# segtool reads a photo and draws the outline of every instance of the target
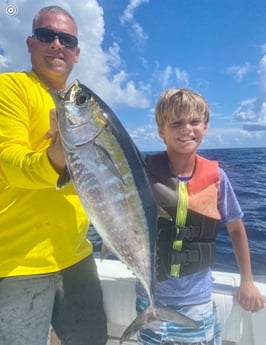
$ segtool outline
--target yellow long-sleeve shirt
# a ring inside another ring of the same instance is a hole
[[[58,271],[74,264],[92,253],[92,245],[86,238],[89,222],[87,217],[72,184],[61,190],[55,188],[58,176],[48,160],[47,151],[50,141],[44,137],[50,126],[49,119],[50,109],[55,107],[52,99],[47,89],[33,72],[15,72],[11,73],[0,74],[0,277],[49,273]]]

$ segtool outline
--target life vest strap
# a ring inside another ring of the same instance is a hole
[[[159,229],[157,241],[157,280],[160,281],[167,279],[167,275],[172,275],[172,267],[180,267],[177,277],[197,272],[204,270],[213,265],[215,261],[215,236],[206,240],[201,231],[200,226],[178,226],[179,234],[176,225],[167,220],[161,219],[159,223],[161,227]],[[182,237],[182,248],[179,250],[173,250],[173,242],[177,241]]]
[[[200,258],[200,254],[198,250],[189,250],[187,249],[181,252],[173,251],[172,252],[172,261],[171,259],[172,264],[180,264],[187,265],[191,263],[192,262],[199,262]]]
[[[209,241],[214,241],[216,237],[216,231],[213,231],[213,235],[209,230],[209,237],[206,241],[206,233],[202,230],[202,226],[198,225],[191,225],[183,226],[179,225],[167,220],[160,218],[158,222],[158,237],[162,241],[166,240],[167,241],[184,241],[182,240],[191,241],[204,241],[202,242]],[[209,218],[205,217],[205,223],[209,222]],[[160,235],[160,233],[164,233],[164,235]],[[215,226],[212,227],[216,230]],[[163,242],[161,246],[164,246]],[[218,220],[217,223],[218,225]]]
[[[195,243],[190,243],[188,244],[186,249],[182,250],[181,252],[173,251],[172,250],[171,257],[171,264],[177,264],[188,265],[193,263],[193,264],[197,263],[198,265],[198,270],[201,270],[208,267],[212,265],[215,259],[215,244],[213,243],[206,243],[199,242]]]

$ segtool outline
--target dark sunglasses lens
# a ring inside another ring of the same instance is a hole
[[[69,34],[61,33],[62,34],[58,34],[59,40],[61,43],[67,47],[72,48],[76,48],[78,43],[78,42],[77,38]]]
[[[50,30],[46,29],[39,28],[41,29],[35,29],[34,31],[34,35],[42,42],[53,42],[56,36],[55,32],[54,32]]]
[[[34,30],[34,34],[41,42],[50,43],[54,41],[57,36],[60,42],[60,43],[69,48],[76,48],[78,44],[78,40],[76,37],[69,34],[63,33],[57,33],[52,30],[44,28],[39,28]]]

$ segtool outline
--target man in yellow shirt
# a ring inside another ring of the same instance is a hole
[[[27,72],[0,73],[0,248],[0,345],[46,345],[50,323],[64,345],[104,345],[106,341],[106,321],[102,301],[102,292],[92,251],[92,244],[86,238],[89,222],[72,184],[61,190],[56,190],[56,183],[60,173],[66,165],[58,131],[55,131],[49,140],[47,135],[50,127],[50,111],[55,107],[48,89],[59,90],[66,88],[67,79],[74,65],[78,60],[80,51],[78,44],[76,23],[70,14],[58,6],[50,6],[41,9],[33,19],[33,34],[27,38],[27,47],[31,56],[32,70]]]

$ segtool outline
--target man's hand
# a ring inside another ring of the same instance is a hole
[[[47,132],[45,136],[47,139],[51,138],[51,143],[47,150],[47,154],[50,162],[54,169],[60,174],[66,165],[64,152],[60,136],[56,118],[56,111],[57,110],[53,109],[50,112],[50,128],[48,132]]]
[[[50,112],[50,127],[48,131],[45,135],[45,138],[48,139],[52,138],[59,130],[57,121],[56,116],[56,109],[52,109]]]

